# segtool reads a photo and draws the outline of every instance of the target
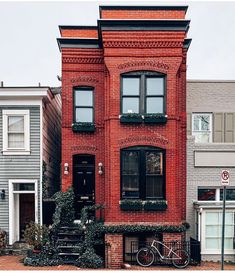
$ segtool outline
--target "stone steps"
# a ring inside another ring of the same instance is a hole
[[[56,242],[57,250],[58,248],[58,256],[61,257],[63,264],[75,264],[77,259],[79,255],[78,250],[79,248],[78,244],[80,244],[84,239],[84,234],[76,227],[71,227],[63,226],[65,227],[61,227],[58,233],[58,238]]]

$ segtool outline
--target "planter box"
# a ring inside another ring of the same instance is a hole
[[[94,132],[95,130],[95,125],[93,124],[73,124],[72,127],[73,132]]]
[[[152,115],[150,116],[146,115],[144,118],[144,122],[148,124],[165,124],[167,121],[167,117],[163,115],[155,115],[157,116]]]
[[[143,119],[141,115],[134,116],[122,115],[120,118],[120,122],[123,123],[138,123],[138,124],[143,122]]]
[[[144,210],[147,211],[165,211],[167,208],[167,202],[165,201],[146,201],[144,204]]]
[[[121,200],[120,202],[120,206],[121,210],[126,211],[141,211],[143,209],[143,205],[141,200]]]

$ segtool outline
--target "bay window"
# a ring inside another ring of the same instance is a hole
[[[221,249],[222,224],[222,211],[205,211],[205,227],[204,234],[205,238],[204,247],[204,251],[209,251],[212,253],[220,253]],[[225,253],[233,253],[234,251],[234,246],[233,242],[234,238],[234,227],[235,220],[234,216],[235,212],[231,210],[232,211],[226,211],[225,220]]]

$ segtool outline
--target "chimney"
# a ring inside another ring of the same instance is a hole
[[[4,87],[4,83],[5,82],[1,81],[0,87]]]

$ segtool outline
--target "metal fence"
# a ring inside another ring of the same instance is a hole
[[[169,249],[166,248],[160,244],[155,245],[161,254],[162,256],[166,256],[171,248],[174,250],[179,249],[183,249],[187,251],[189,253],[190,257],[190,264],[193,265],[200,265],[201,261],[201,255],[200,242],[190,237],[190,241],[186,241],[166,242],[161,242],[169,248]],[[139,249],[142,247],[150,246],[152,242],[134,241],[135,240],[131,241],[131,247],[130,252],[126,252],[124,253],[125,261],[133,264],[137,263],[136,259],[136,255]],[[154,265],[165,264],[170,264],[171,262],[170,260],[166,260],[162,261],[157,253],[156,252],[155,258]]]

